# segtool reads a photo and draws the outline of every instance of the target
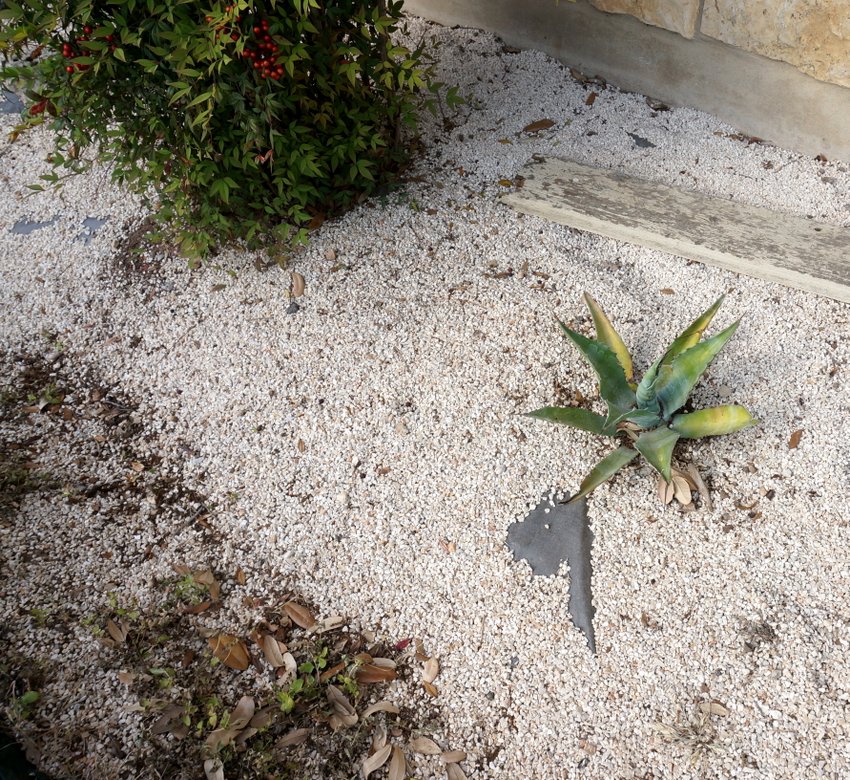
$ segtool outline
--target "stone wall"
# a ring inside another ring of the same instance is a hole
[[[670,30],[688,38],[704,36],[777,60],[787,62],[816,79],[844,86],[850,86],[850,2],[846,0],[590,0],[592,5],[605,12],[629,14],[648,24]]]

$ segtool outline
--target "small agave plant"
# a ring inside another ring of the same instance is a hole
[[[665,353],[651,365],[638,384],[634,384],[632,359],[628,350],[608,318],[591,296],[585,293],[584,298],[594,321],[597,339],[590,339],[572,330],[559,321],[562,331],[578,348],[594,369],[599,379],[600,395],[607,405],[607,415],[603,416],[579,407],[543,407],[527,414],[532,417],[611,437],[624,436],[627,441],[600,461],[581,483],[579,491],[570,501],[575,501],[588,494],[640,454],[658,471],[664,481],[661,492],[668,502],[674,491],[680,496],[679,481],[686,477],[671,467],[672,450],[680,438],[691,439],[734,432],[758,423],[743,406],[725,405],[687,413],[678,413],[702,374],[737,329],[739,320],[711,338],[699,341],[723,301],[723,295],[675,339]]]

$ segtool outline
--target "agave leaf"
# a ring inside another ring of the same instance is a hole
[[[684,438],[700,438],[706,436],[729,434],[758,423],[743,406],[737,405],[724,405],[689,413],[677,414],[672,418],[671,428]]]
[[[684,404],[697,381],[710,363],[737,329],[740,321],[736,321],[722,332],[713,337],[694,346],[678,355],[670,364],[662,364],[653,387],[662,417],[666,420]]]
[[[662,476],[667,483],[671,483],[671,460],[673,448],[680,437],[678,433],[666,427],[661,427],[641,433],[635,442],[635,447]]]
[[[594,369],[599,379],[600,395],[608,404],[623,409],[631,408],[635,403],[635,395],[626,378],[625,373],[615,354],[608,346],[588,338],[572,330],[559,321],[560,326],[566,336],[571,339]]]
[[[704,312],[687,327],[672,343],[662,357],[655,361],[644,375],[636,390],[636,400],[639,408],[655,411],[659,410],[654,386],[657,378],[659,368],[672,362],[675,357],[698,343],[702,335],[712,320],[726,296],[722,295]]]
[[[657,377],[658,369],[663,359],[663,357],[656,360],[646,372],[642,378],[636,390],[636,401],[639,408],[645,410],[657,412],[659,407],[654,390],[654,384]]]
[[[547,406],[525,414],[524,416],[564,425],[602,435],[614,435],[612,434],[604,434],[605,418],[586,409],[575,407],[559,407]]]
[[[687,327],[672,343],[663,356],[661,363],[663,365],[669,364],[675,357],[697,344],[725,298],[725,294],[719,297],[713,304]]]
[[[644,429],[648,429],[653,428],[661,423],[661,418],[653,411],[641,409],[632,409],[624,412],[614,419],[610,421],[606,420],[606,426],[613,425],[616,431],[617,424],[624,421],[629,421],[634,423]]]
[[[638,452],[625,446],[621,446],[600,461],[583,480],[578,493],[570,498],[569,504],[576,501],[589,493],[613,476],[618,470],[627,464],[637,456]]]
[[[588,293],[584,293],[584,300],[593,318],[597,340],[607,346],[613,351],[624,371],[627,382],[631,382],[633,375],[633,365],[631,356],[624,342],[611,323],[607,316],[598,304]]]

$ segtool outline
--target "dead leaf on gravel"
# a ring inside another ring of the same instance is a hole
[[[248,724],[253,729],[261,730],[268,727],[274,720],[279,709],[276,706],[270,705],[256,712]]]
[[[333,709],[333,712],[328,720],[329,725],[335,731],[355,725],[358,721],[358,717],[354,708],[340,689],[330,684],[326,690],[326,696]]]
[[[207,589],[213,601],[220,601],[220,586],[211,570],[205,569],[203,570],[195,570],[191,572],[192,578],[198,583],[204,585]]]
[[[225,634],[216,634],[208,638],[208,642],[215,657],[228,667],[236,670],[243,671],[249,667],[250,657],[245,643],[236,636]]]
[[[459,763],[466,760],[467,755],[464,751],[458,750],[446,751],[441,754],[441,758],[445,764],[455,763]]]
[[[392,750],[392,756],[388,770],[387,780],[404,780],[407,774],[406,762],[403,751],[398,746],[394,746]]]
[[[657,486],[657,493],[660,500],[666,505],[670,504],[674,497],[674,487],[672,483],[667,483],[663,477],[659,476]]]
[[[365,664],[357,669],[355,676],[358,683],[365,684],[373,684],[390,681],[397,679],[397,674],[394,669],[381,667],[374,664]]]
[[[593,105],[599,94],[594,91],[592,91],[587,97],[585,101],[585,105],[589,106]]]
[[[207,747],[214,751],[218,750],[231,744],[249,724],[255,713],[255,700],[249,696],[243,696],[230,714],[227,726],[213,731],[206,740]],[[255,728],[252,733],[257,733]]]
[[[529,124],[523,128],[523,132],[528,133],[534,133],[551,128],[557,123],[550,119],[541,119]]]
[[[674,295],[675,291],[673,289],[669,288],[661,288],[660,292],[665,295]]]
[[[463,771],[458,764],[453,763],[446,766],[448,780],[467,780],[467,777]]]
[[[427,683],[433,683],[440,671],[439,662],[437,657],[431,657],[425,662],[423,672],[423,680]]]
[[[700,702],[699,709],[704,713],[710,715],[716,715],[724,717],[729,715],[729,710],[719,702],[715,701],[709,702]]]
[[[302,274],[293,270],[291,273],[291,294],[293,298],[301,297],[305,291],[305,280]]]
[[[687,466],[686,476],[689,477],[693,485],[698,491],[702,501],[703,508],[709,512],[713,510],[713,506],[708,488],[707,487],[695,465],[691,463]]]
[[[439,693],[438,688],[432,683],[423,680],[423,688],[430,696],[434,698],[438,697]]]
[[[316,623],[311,629],[313,633],[322,634],[340,628],[346,624],[345,617],[338,615],[333,616],[327,617]]]
[[[204,769],[206,780],[225,780],[224,770],[222,762],[218,758],[214,759],[209,759],[204,762]]]
[[[123,644],[126,640],[130,626],[125,621],[121,621],[120,625],[115,623],[112,619],[107,619],[106,628],[111,638],[118,644]]]
[[[304,629],[310,629],[316,624],[316,620],[309,610],[294,601],[289,601],[283,605],[283,609],[289,617],[295,624]]]
[[[244,571],[240,566],[236,570],[234,578],[238,585],[243,586],[246,584],[246,576]]]
[[[499,185],[500,185],[504,187],[511,187],[513,186],[513,182],[511,180],[502,178],[498,181]]]
[[[184,607],[182,611],[185,614],[193,614],[195,615],[200,614],[208,610],[212,607],[213,601],[207,600],[197,604]]]
[[[292,730],[278,740],[276,744],[277,748],[299,745],[304,743],[308,739],[312,732],[312,730],[308,728],[297,728]]]
[[[443,751],[433,740],[427,737],[418,737],[410,741],[410,748],[415,752],[424,755],[440,755]]]
[[[176,704],[170,704],[165,708],[160,716],[154,723],[151,728],[151,733],[155,735],[169,733],[176,724],[180,724],[180,720],[184,713],[183,707]]]
[[[684,506],[691,504],[692,500],[691,488],[687,481],[682,477],[678,475],[672,475],[672,481],[675,497],[678,502]]]
[[[361,715],[364,719],[377,712],[385,712],[391,714],[397,714],[401,711],[398,707],[387,700],[383,700],[369,706]]]
[[[144,466],[141,462],[137,461],[132,461],[130,465],[132,470],[138,473],[144,471]]]
[[[393,745],[386,745],[379,751],[365,759],[361,766],[361,773],[364,780],[372,773],[384,765],[392,752]]]
[[[131,672],[125,671],[120,671],[117,675],[119,681],[123,684],[128,686],[132,684],[135,679],[135,675]]]
[[[274,669],[284,666],[283,652],[287,649],[284,647],[282,651],[278,641],[272,634],[266,634],[261,637],[260,645],[266,660]]]
[[[797,430],[792,433],[788,442],[788,449],[795,449],[798,447],[802,437],[803,431],[801,430]]]
[[[374,729],[371,742],[370,753],[374,754],[383,748],[387,743],[387,733],[386,729],[382,724],[378,724]]]

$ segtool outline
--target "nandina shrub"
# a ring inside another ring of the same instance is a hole
[[[176,235],[187,254],[203,255],[220,242],[234,239],[304,241],[310,223],[345,207],[386,180],[403,157],[400,129],[413,122],[414,94],[428,79],[419,50],[412,51],[391,41],[400,23],[402,2],[373,0],[241,0],[228,4],[213,0],[7,0],[0,7],[0,47],[4,62],[0,77],[24,87],[29,102],[12,141],[25,129],[45,122],[57,132],[52,174],[41,178],[57,184],[68,174],[85,170],[96,159],[110,163],[114,178],[142,194],[156,194],[156,217]]]

